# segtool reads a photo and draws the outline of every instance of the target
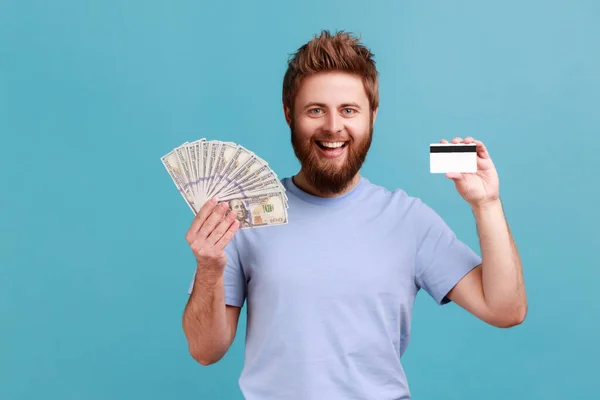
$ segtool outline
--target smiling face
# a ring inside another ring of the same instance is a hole
[[[357,75],[340,72],[325,72],[305,77],[294,101],[294,112],[285,107],[286,118],[290,126],[294,151],[301,164],[300,176],[318,192],[325,195],[333,195],[341,193],[356,180],[370,148],[376,112],[372,112],[362,79]]]

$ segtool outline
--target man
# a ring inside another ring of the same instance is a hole
[[[238,222],[238,228],[251,227],[250,215],[243,201],[239,199],[233,199],[229,201],[229,207],[228,207],[231,211],[236,213],[236,218]]]
[[[283,112],[291,130],[291,142],[302,167],[297,175],[282,180],[289,199],[289,224],[258,229],[239,230],[236,213],[225,204],[207,203],[193,221],[186,237],[198,263],[182,321],[191,355],[204,366],[221,360],[234,339],[241,307],[247,300],[248,314],[244,370],[238,383],[247,400],[276,400],[409,399],[410,393],[400,358],[409,343],[412,307],[417,293],[422,288],[440,305],[452,301],[493,326],[508,327],[520,324],[526,316],[527,305],[519,256],[503,214],[497,173],[484,144],[471,138],[454,138],[452,142],[477,143],[478,173],[446,175],[472,208],[481,244],[481,258],[458,239],[440,217],[424,203],[401,190],[389,191],[370,182],[358,173],[369,150],[378,109],[378,75],[370,51],[349,34],[323,32],[305,45],[290,59],[283,85]]]

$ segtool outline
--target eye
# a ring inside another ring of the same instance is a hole
[[[351,108],[346,108],[344,109],[343,110],[344,114],[349,115],[355,112],[355,110]]]
[[[314,109],[310,109],[309,112],[311,114],[317,114],[318,111],[322,111],[321,108],[312,108]]]

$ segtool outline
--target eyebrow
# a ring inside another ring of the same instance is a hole
[[[312,103],[309,103],[303,108],[306,109],[310,107],[316,106],[325,108],[327,104],[315,102],[310,102]],[[341,104],[340,108],[352,107],[354,107],[360,109],[362,108],[357,104],[359,103],[352,102],[350,103],[345,103]]]

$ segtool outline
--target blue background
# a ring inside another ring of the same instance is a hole
[[[281,177],[298,171],[281,108],[281,85],[287,56],[321,29],[342,29],[358,33],[375,54],[381,75],[381,106],[372,151],[362,173],[374,182],[392,188],[401,187],[435,208],[463,240],[479,251],[474,220],[449,179],[428,173],[428,143],[471,135],[486,142],[500,175],[503,203],[523,260],[530,305],[528,319],[520,326],[506,331],[485,325],[454,305],[439,307],[422,291],[417,299],[412,341],[403,360],[415,399],[596,399],[600,308],[597,301],[599,236],[597,135],[600,124],[600,3],[592,1],[382,1],[222,2],[182,1],[50,1],[0,0],[0,183],[0,399],[240,399],[237,381],[243,363],[244,315],[234,344],[221,363],[203,368],[188,355],[180,321],[195,263],[183,236],[193,218],[158,158],[182,142],[204,137],[237,142],[265,157]]]

